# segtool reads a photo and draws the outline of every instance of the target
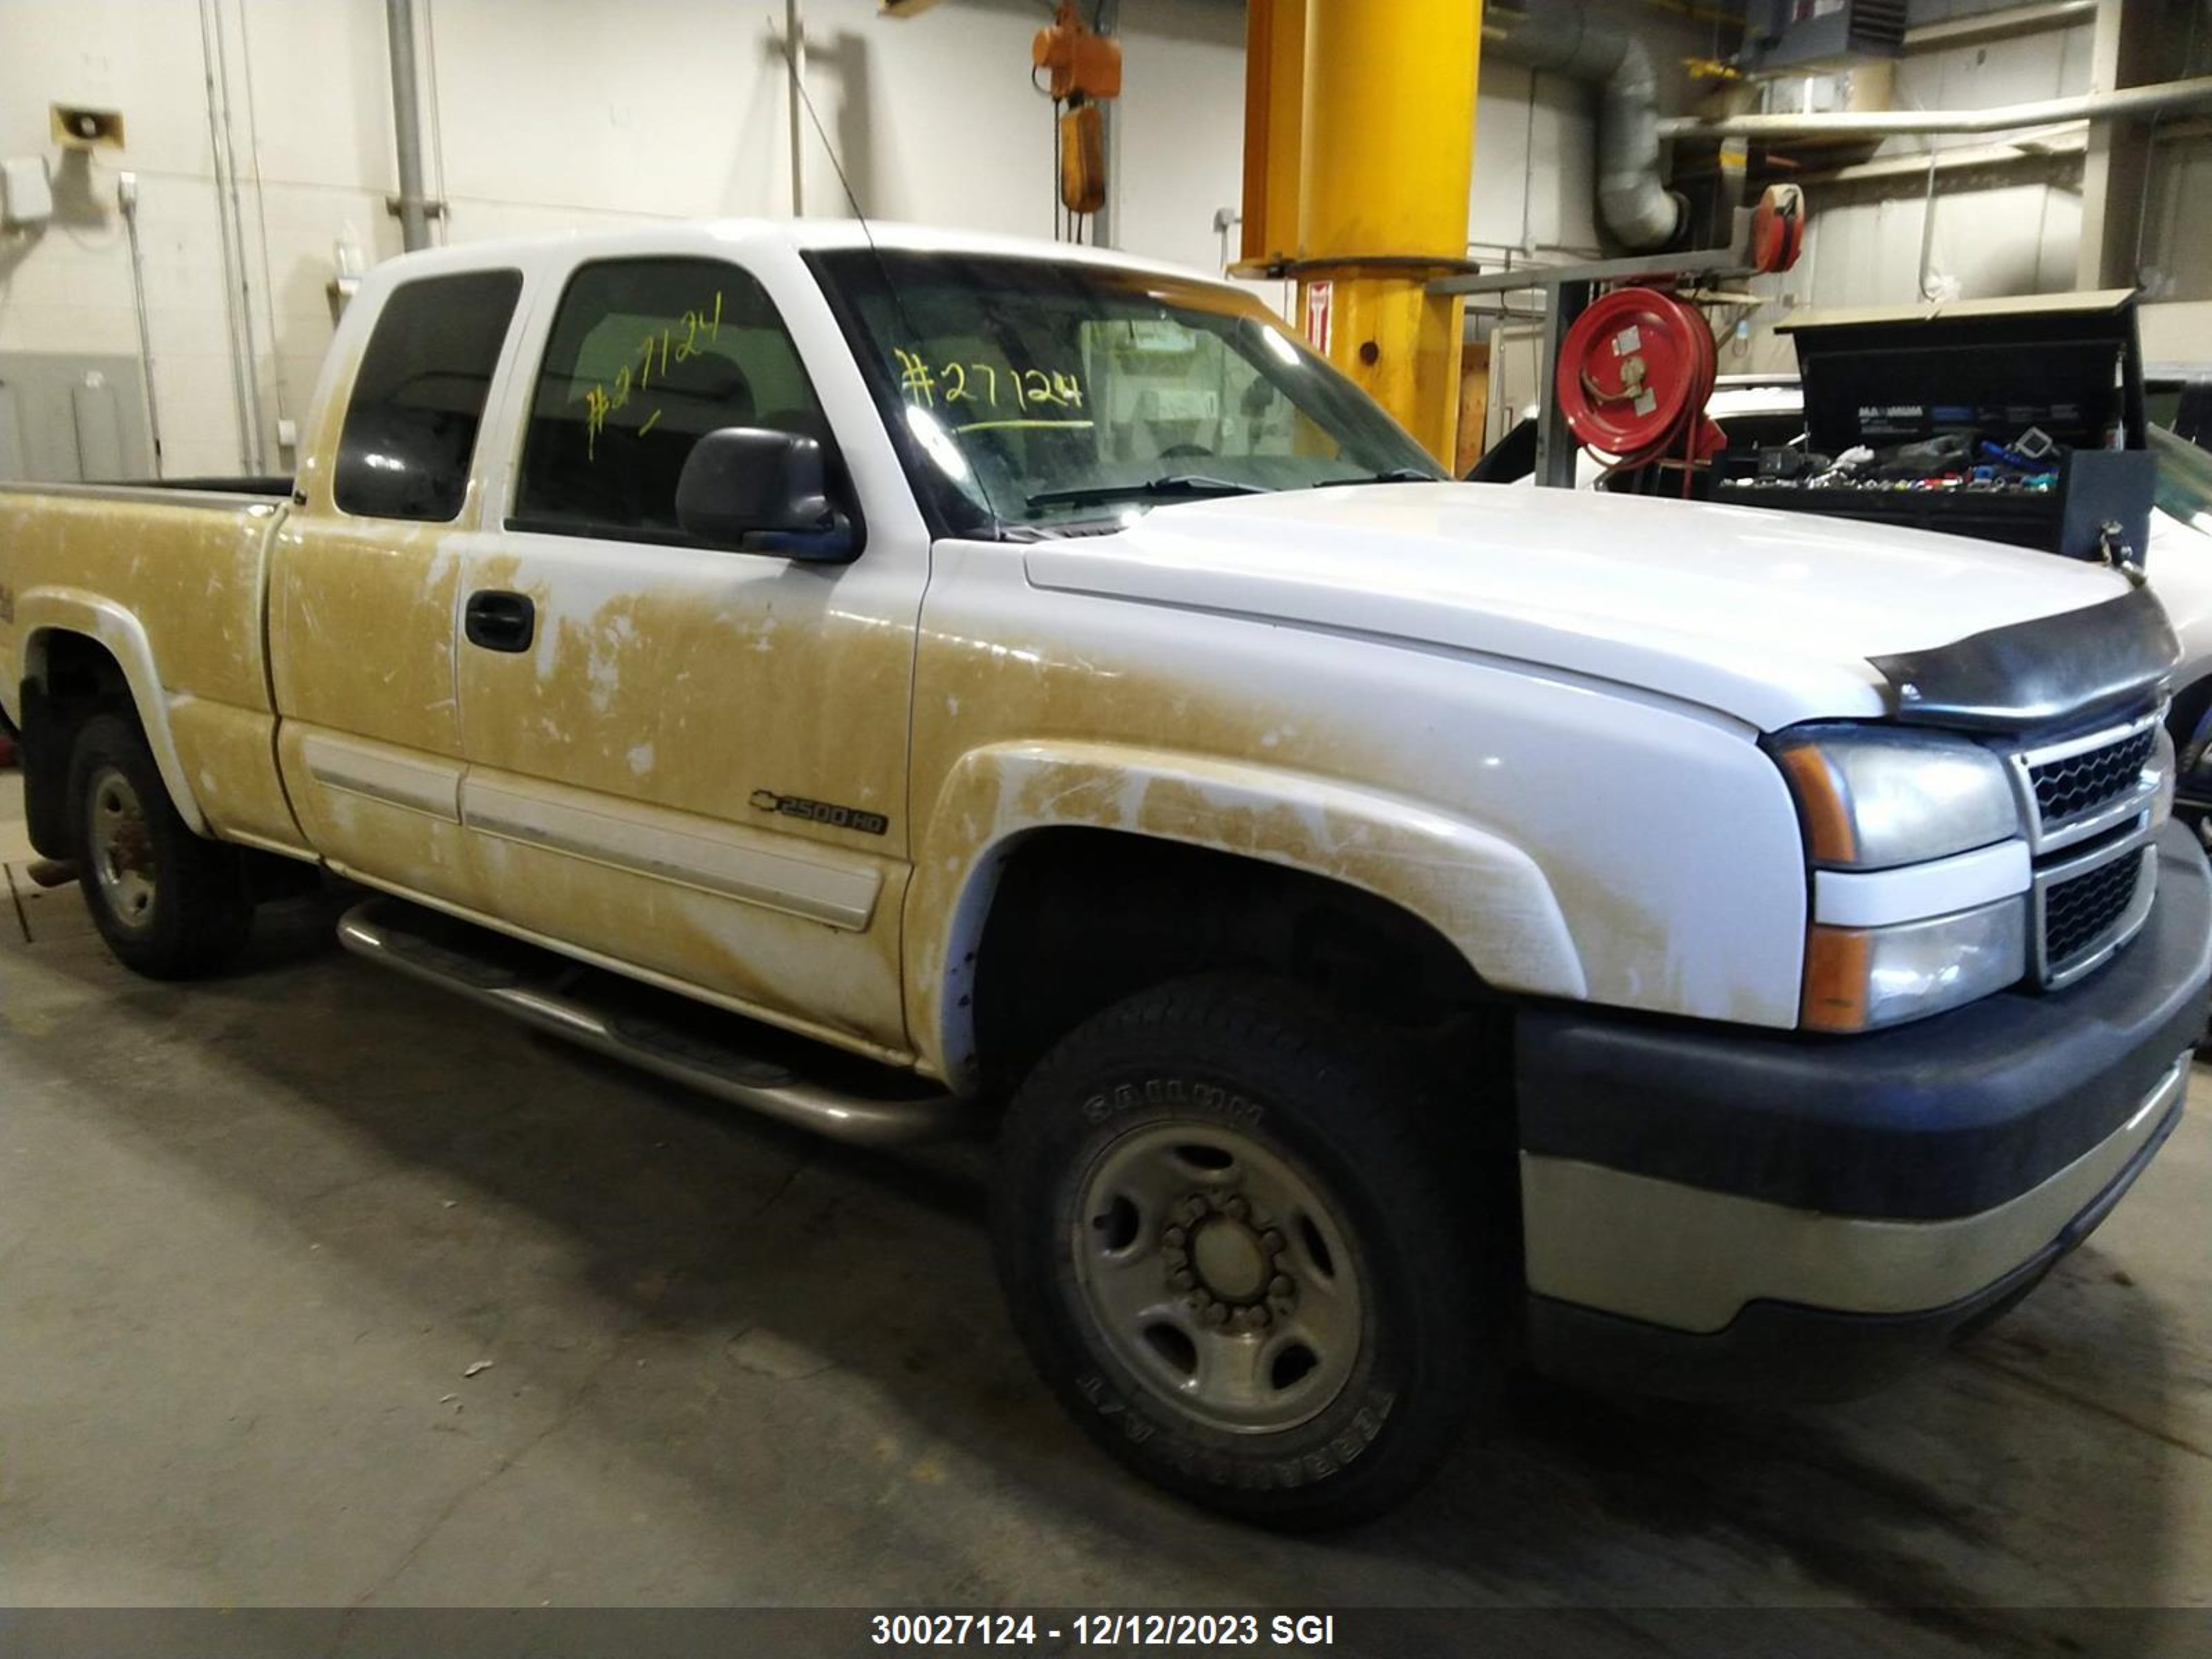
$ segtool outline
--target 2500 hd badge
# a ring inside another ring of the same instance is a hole
[[[750,803],[757,810],[774,812],[837,828],[847,828],[878,836],[887,832],[889,819],[885,815],[799,797],[781,795],[764,788],[753,791]]]

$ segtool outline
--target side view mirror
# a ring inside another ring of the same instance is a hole
[[[825,456],[821,444],[812,437],[755,428],[732,427],[710,431],[696,442],[679,475],[675,501],[678,521],[686,533],[705,543],[815,562],[841,562],[858,552],[858,540],[849,517],[837,509],[828,496]]]

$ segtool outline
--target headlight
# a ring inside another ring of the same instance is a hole
[[[1876,870],[1941,858],[2003,841],[2020,833],[2019,809],[2003,765],[1997,756],[1962,738],[1884,728],[1836,726],[1793,728],[1774,750],[1796,803],[1813,863],[1842,868]]]
[[[2012,985],[2027,969],[2027,908],[2025,898],[2014,896],[1952,915],[1883,927],[1856,928],[1816,924],[1809,928],[1801,1016],[1805,1030],[1851,1033],[1939,1012]]]

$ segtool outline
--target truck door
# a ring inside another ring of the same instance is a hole
[[[332,346],[333,365],[356,365],[324,398],[308,456],[296,486],[302,504],[280,532],[273,560],[269,616],[279,724],[278,756],[287,789],[309,842],[337,869],[378,884],[465,908],[476,902],[472,871],[463,855],[459,793],[464,763],[453,675],[457,600],[471,526],[476,443],[524,283],[519,270],[477,270],[404,280],[377,306],[365,295]]]
[[[461,794],[476,882],[501,921],[740,1009],[894,1058],[905,1057],[896,929],[907,877],[904,793],[910,683],[927,541],[885,516],[850,563],[822,564],[695,543],[676,521],[677,479],[696,440],[719,428],[766,428],[816,437],[830,453],[833,488],[852,492],[836,428],[883,447],[881,427],[817,289],[787,253],[786,301],[805,307],[811,362],[763,282],[723,257],[601,258],[576,267],[529,331],[526,362],[502,406],[520,428],[501,536],[470,551],[461,586],[460,706],[467,773]]]

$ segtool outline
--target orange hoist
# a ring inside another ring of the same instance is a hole
[[[1055,166],[1059,208],[1075,220],[1097,212],[1106,200],[1106,168],[1103,127],[1099,102],[1119,96],[1121,87],[1121,49],[1118,41],[1098,32],[1080,15],[1074,0],[1060,0],[1054,24],[1036,31],[1032,47],[1032,76],[1055,106]],[[1067,226],[1076,240],[1082,240],[1079,226]]]

